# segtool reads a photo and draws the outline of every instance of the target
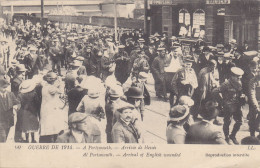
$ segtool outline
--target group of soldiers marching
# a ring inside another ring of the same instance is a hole
[[[186,55],[183,45],[176,36],[168,38],[166,33],[161,35],[156,33],[148,37],[140,30],[120,29],[119,37],[115,37],[114,30],[109,28],[85,25],[80,27],[62,26],[58,23],[33,24],[28,19],[25,23],[15,20],[12,26],[8,26],[13,30],[10,36],[15,40],[15,53],[10,55],[10,45],[8,45],[8,33],[2,33],[6,37],[1,39],[1,58],[0,77],[1,109],[0,132],[1,142],[5,142],[8,136],[10,128],[15,125],[14,141],[19,142],[37,142],[34,133],[39,131],[40,137],[38,142],[43,143],[57,142],[68,143],[145,143],[143,121],[145,117],[145,106],[152,104],[147,84],[150,72],[154,80],[155,93],[159,100],[169,101],[170,110],[166,133],[168,143],[206,143],[239,144],[236,136],[242,124],[242,106],[249,104],[248,116],[250,135],[245,141],[255,140],[255,131],[259,132],[259,97],[257,96],[259,84],[259,59],[258,52],[248,50],[248,46],[240,47],[234,39],[227,45],[219,44],[215,47],[206,45],[203,39],[199,39],[194,46],[194,51]],[[223,125],[223,132],[214,130],[217,125]],[[229,127],[233,117],[235,123],[230,133]],[[224,117],[224,123],[221,122],[220,117]],[[62,73],[64,68],[67,73]],[[126,85],[130,82],[130,87]]]

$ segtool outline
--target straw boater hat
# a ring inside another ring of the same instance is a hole
[[[184,119],[188,119],[189,113],[190,115],[188,108],[186,106],[182,105],[177,105],[173,107],[170,110],[169,117],[170,117],[168,121],[180,122],[186,120]]]
[[[237,44],[237,41],[235,39],[231,39],[230,42],[230,44]]]
[[[30,92],[34,90],[36,86],[35,82],[34,82],[31,80],[24,80],[21,84],[19,88],[21,94],[22,93],[26,93]]]
[[[98,88],[94,87],[90,87],[88,90],[88,96],[91,98],[98,98],[100,95],[100,90]]]
[[[241,68],[236,67],[232,67],[231,70],[232,74],[237,76],[241,76],[245,73],[244,72]]]

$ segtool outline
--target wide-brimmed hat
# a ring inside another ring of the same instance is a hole
[[[88,96],[91,98],[98,98],[100,95],[100,90],[98,88],[94,88],[92,87],[88,89]]]
[[[179,99],[179,104],[182,105],[186,105],[190,107],[194,105],[194,102],[191,97],[187,96],[181,96]]]
[[[258,56],[258,52],[256,51],[248,51],[244,52],[244,55],[249,57],[253,57]]]
[[[232,67],[231,70],[232,74],[237,76],[241,76],[245,73],[244,72],[241,68],[236,67]]]
[[[123,90],[124,89],[120,86],[115,84],[111,86],[110,87],[109,92],[109,96],[112,97],[120,97],[124,95]]]
[[[126,93],[125,94],[126,96],[132,98],[136,98],[140,99],[144,98],[142,90],[138,87],[130,87]]]
[[[72,64],[71,62],[71,66],[75,67],[79,67],[83,65],[82,64],[80,61],[76,60],[74,60]]]
[[[177,105],[173,107],[170,110],[169,117],[170,117],[169,121],[179,122],[184,120],[187,119],[188,115],[190,114],[188,108],[186,106],[182,105]]]
[[[84,57],[80,56],[78,56],[74,59],[80,61],[84,61]]]
[[[30,92],[34,90],[36,86],[35,82],[32,80],[24,80],[19,87],[20,94],[21,93],[26,93]]]
[[[217,107],[218,107],[218,103],[214,101],[208,101],[205,105],[205,106],[202,111],[201,114],[202,117],[206,120],[210,120],[214,119],[219,115],[219,111]]]

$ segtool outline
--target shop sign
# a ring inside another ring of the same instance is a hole
[[[230,0],[206,0],[206,4],[214,4],[212,5],[217,4],[230,4]]]
[[[170,5],[174,4],[174,0],[151,0],[151,4],[156,5]]]

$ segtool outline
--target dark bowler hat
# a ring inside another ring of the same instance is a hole
[[[204,119],[207,120],[211,120],[215,118],[219,115],[219,110],[217,109],[218,105],[218,103],[214,101],[208,101],[205,105],[204,109],[203,109],[201,114]]]
[[[202,53],[203,52],[210,52],[211,51],[209,47],[207,46],[203,47]]]
[[[73,112],[75,113],[70,114],[68,120],[69,124],[75,123],[79,123],[83,121],[88,117],[86,113],[77,112]]]
[[[130,87],[128,91],[126,92],[126,96],[132,98],[141,98],[139,99],[144,98],[143,95],[142,90],[140,88],[136,87]]]

